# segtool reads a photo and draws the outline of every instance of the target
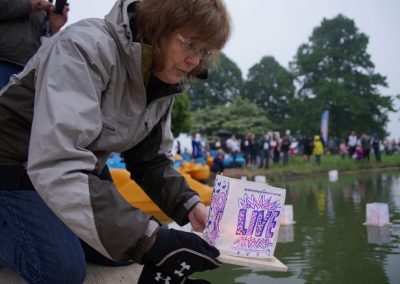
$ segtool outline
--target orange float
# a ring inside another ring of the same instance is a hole
[[[130,174],[127,170],[123,169],[111,169],[110,172],[115,185],[120,193],[128,203],[148,214],[153,216],[162,222],[169,223],[173,221],[170,218],[162,212],[160,208],[156,205],[137,183],[130,178]],[[212,195],[212,188],[195,180],[188,174],[182,173],[191,189],[192,189],[198,193],[202,201],[206,206],[210,204]]]
[[[205,181],[209,178],[210,174],[210,168],[208,165],[204,165],[200,163],[196,163],[192,162],[188,163],[189,162],[183,162],[182,166],[178,167],[177,171],[181,173],[181,174],[185,173],[190,175],[193,179],[200,181]]]

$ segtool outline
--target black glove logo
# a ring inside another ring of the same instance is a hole
[[[181,270],[177,271],[179,270],[175,270],[174,273],[178,275],[180,277],[184,276],[184,274],[182,273],[184,270],[188,270],[189,272],[190,268],[190,265],[187,265],[186,262],[182,262],[181,265],[182,266]]]
[[[157,272],[155,279],[158,283],[160,280],[164,280],[165,281],[164,284],[170,284],[170,282],[168,282],[172,279],[168,276],[165,278],[164,278],[160,275],[163,275],[159,272]]]

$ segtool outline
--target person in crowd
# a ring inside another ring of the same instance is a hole
[[[348,147],[348,154],[350,158],[352,158],[355,152],[356,147],[357,145],[358,139],[355,131],[352,131],[348,137],[347,145]]]
[[[303,157],[305,162],[306,162],[310,161],[310,157],[311,157],[313,150],[313,141],[312,136],[306,136],[303,141]]]
[[[177,140],[176,147],[176,154],[181,155],[182,153],[181,148],[181,144],[179,140]]]
[[[223,150],[221,149],[219,149],[213,159],[212,167],[211,168],[212,172],[217,173],[223,173],[224,169],[225,169],[224,164],[224,160],[225,154]]]
[[[220,149],[222,149],[221,138],[217,136],[216,136],[212,142],[210,144],[210,148],[212,151],[216,151]]]
[[[375,132],[372,136],[372,149],[373,149],[376,162],[380,163],[381,161],[381,152],[380,148],[381,144],[381,140],[378,134],[376,133]]]
[[[270,137],[269,133],[265,133],[261,138],[259,143],[260,157],[260,163],[259,168],[264,168],[262,167],[269,168],[270,148]]]
[[[60,15],[55,12],[55,8],[53,4],[46,0],[20,0],[16,1],[10,0],[0,0],[0,89],[7,84],[11,75],[19,73],[28,61],[36,52],[44,39],[58,32],[67,21],[69,8],[67,4]]]
[[[384,139],[383,144],[384,149],[385,153],[386,156],[390,156],[390,155],[394,154],[394,153],[396,149],[396,143],[394,139],[392,140],[388,137]]]
[[[231,137],[226,140],[226,146],[232,158],[232,167],[235,168],[238,166],[237,163],[237,156],[240,151],[239,143],[238,142],[235,135],[232,135]]]
[[[270,143],[272,155],[273,157],[273,163],[275,164],[279,164],[280,160],[281,147],[281,143],[279,135],[279,133],[274,133],[272,139],[271,143]]]
[[[336,146],[335,141],[333,137],[329,137],[328,144],[328,154],[332,154],[331,155],[338,153],[336,151]]]
[[[251,133],[249,136],[249,143],[248,147],[249,153],[249,167],[251,167],[252,168],[257,167],[257,161],[258,149],[257,144],[256,137],[254,133]]]
[[[196,133],[193,133],[192,136],[192,142],[191,140],[192,146],[192,156],[194,159],[203,157],[202,145],[200,135]]]
[[[324,151],[324,149],[323,144],[319,135],[315,135],[314,137],[313,144],[313,154],[315,157],[316,164],[319,165],[321,164],[321,158]]]
[[[361,135],[360,142],[363,152],[363,159],[368,161],[369,163],[370,159],[371,141],[370,137],[365,133],[364,133]]]
[[[342,140],[340,144],[339,149],[340,157],[341,155],[342,159],[345,159],[347,157],[348,153],[348,148],[345,140]]]
[[[30,283],[81,283],[85,280],[86,263],[85,256],[97,263],[118,265],[133,261],[144,264],[138,283],[153,283],[157,276],[169,279],[169,283],[184,283],[193,272],[217,268],[219,251],[195,234],[164,228],[155,220],[126,202],[112,182],[106,163],[111,152],[121,152],[131,176],[160,208],[180,226],[190,222],[195,232],[205,229],[207,210],[196,192],[190,189],[183,176],[176,171],[172,159],[173,136],[171,130],[171,113],[175,96],[182,92],[184,78],[205,77],[213,59],[224,46],[230,35],[230,17],[222,0],[142,0],[117,0],[105,19],[88,19],[80,21],[57,33],[40,48],[18,75],[14,76],[0,94],[0,265],[13,270]]]
[[[285,135],[282,140],[281,145],[281,151],[283,155],[283,163],[284,165],[288,165],[289,161],[289,157],[290,141],[288,135]]]
[[[250,138],[251,134],[249,133],[248,132],[240,142],[240,147],[244,156],[245,160],[245,163],[246,167],[249,167],[251,162],[251,155],[250,142]]]
[[[362,146],[359,142],[356,147],[354,155],[354,159],[358,161],[362,161],[364,158],[364,151]]]

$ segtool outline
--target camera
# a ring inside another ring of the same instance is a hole
[[[67,0],[56,0],[55,9],[55,13],[58,14],[62,14],[65,4],[67,4]]]

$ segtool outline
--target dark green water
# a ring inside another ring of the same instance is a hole
[[[400,174],[396,172],[377,173],[373,172],[366,172],[361,174],[339,175],[339,181],[333,183],[328,181],[328,177],[315,178],[272,185],[287,188],[286,204],[293,204],[295,225],[287,226],[281,226],[278,243],[274,255],[281,261],[288,266],[288,272],[271,272],[230,265],[223,265],[220,269],[197,274],[196,277],[206,279],[214,283],[263,283],[276,284],[325,283],[374,284],[391,283],[400,284]],[[362,225],[366,220],[366,203],[379,202],[388,204],[391,226],[375,227]]]

